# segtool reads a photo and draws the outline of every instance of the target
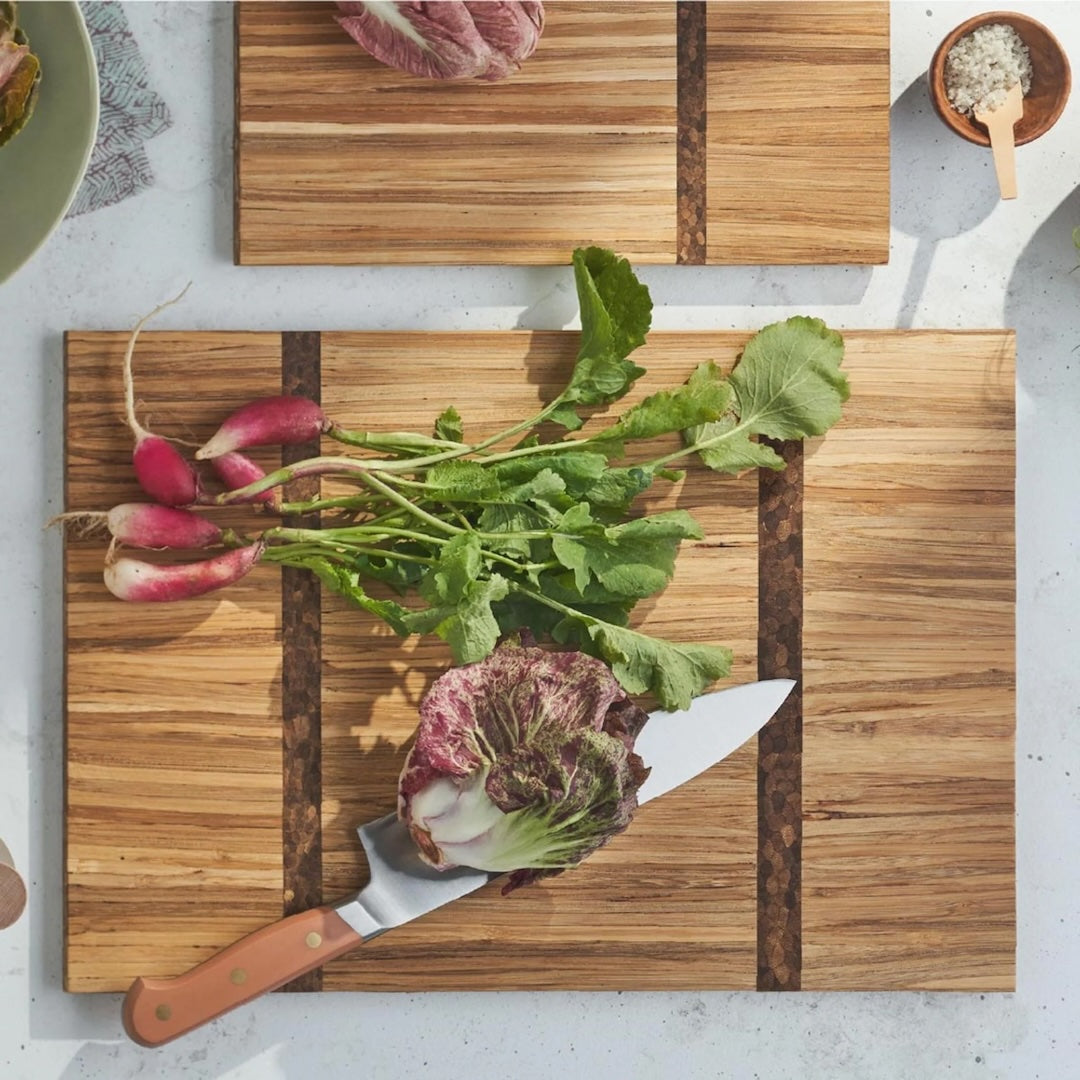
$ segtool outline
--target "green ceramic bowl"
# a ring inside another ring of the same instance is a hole
[[[19,21],[43,67],[37,108],[24,129],[0,149],[0,283],[6,280],[40,248],[67,212],[87,167],[96,137],[99,107],[97,71],[89,36],[76,2],[22,3],[18,7]]]

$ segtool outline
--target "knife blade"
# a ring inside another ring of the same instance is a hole
[[[124,1000],[123,1023],[130,1038],[144,1046],[158,1047],[395,927],[463,897],[501,875],[467,868],[439,872],[422,861],[405,825],[392,813],[361,826],[358,832],[369,863],[371,881],[357,893],[338,902],[293,915],[255,931],[184,974],[170,979],[135,979]],[[637,795],[640,805],[686,783],[738,749],[772,717],[795,685],[791,680],[771,680],[742,685],[698,697],[687,710],[674,713],[652,712],[634,747],[652,771]]]

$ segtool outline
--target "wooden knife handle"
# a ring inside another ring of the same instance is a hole
[[[136,979],[127,993],[122,1009],[125,1032],[137,1043],[150,1047],[162,1045],[221,1015],[358,946],[364,939],[331,908],[321,907],[305,911],[259,929],[184,974],[170,979]]]

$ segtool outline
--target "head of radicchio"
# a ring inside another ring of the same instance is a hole
[[[505,2],[498,0],[438,0],[430,3],[419,0],[351,2],[339,0],[337,21],[348,34],[370,54],[384,64],[421,77],[444,80],[473,78],[496,81],[514,73],[537,46],[545,22],[542,2]]]
[[[421,703],[417,738],[399,778],[398,810],[425,861],[440,870],[460,866],[511,874],[503,893],[576,864],[627,827],[637,806],[637,792],[649,772],[632,747],[648,716],[628,698],[605,663],[579,652],[551,652],[513,642],[504,643],[480,662],[451,669],[435,681]]]

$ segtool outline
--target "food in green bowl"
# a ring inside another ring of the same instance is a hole
[[[30,50],[28,38],[17,24],[17,5],[11,0],[0,0],[0,147],[9,141],[29,120],[35,104],[41,77],[40,61]]]

